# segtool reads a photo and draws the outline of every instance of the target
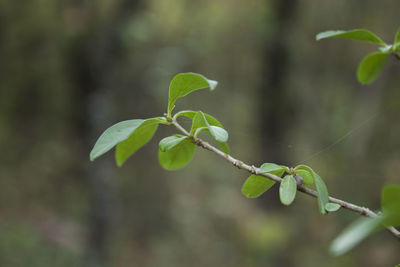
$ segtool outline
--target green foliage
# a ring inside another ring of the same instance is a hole
[[[171,124],[166,118],[159,117],[143,120],[139,119],[120,122],[109,128],[99,137],[90,154],[90,160],[94,160],[116,146],[116,154],[115,154],[117,165],[120,166],[132,155],[139,149],[151,140],[158,127],[158,124]],[[162,167],[169,170],[175,170],[184,167],[191,159],[193,155],[195,146],[191,139],[179,135],[175,135],[164,139],[160,141],[158,158]],[[169,94],[168,114],[167,118],[171,119],[171,112],[175,105],[176,100],[196,90],[209,87],[211,90],[215,89],[217,82],[210,80],[199,74],[191,73],[183,73],[175,76],[171,82]],[[200,111],[199,112],[189,111],[183,111],[175,115],[174,119],[182,115],[193,119],[193,127],[191,133],[193,137],[193,131],[197,131],[195,135],[202,131],[208,131],[213,138],[217,141],[223,152],[229,153],[229,148],[226,143],[228,139],[228,134],[219,121],[213,117]]]
[[[255,198],[261,195],[269,189],[275,184],[275,181],[269,179],[263,176],[257,175],[250,175],[245,182],[242,187],[242,193],[246,196],[250,198]],[[275,175],[279,177],[283,175],[287,167],[278,165],[273,163],[264,163],[260,168],[260,173],[269,173]]]
[[[173,118],[173,120],[176,120],[179,116],[183,116],[193,120],[194,116],[198,113],[196,111],[186,110],[185,111],[181,111],[176,113]],[[221,128],[224,129],[223,125],[216,119],[212,116],[206,113],[202,112],[204,115],[207,121],[210,126],[216,126]],[[230,152],[228,144],[225,142],[221,142],[217,141],[218,144],[220,148],[224,153],[229,154]]]
[[[166,120],[163,118],[151,118],[153,119],[148,119],[144,121],[141,125],[134,130],[127,139],[117,144],[116,149],[116,155],[115,153],[117,165],[120,166],[132,155],[140,148],[151,140],[158,127],[158,124]]]
[[[398,29],[395,37],[394,44],[397,48],[400,47],[400,26],[399,29]]]
[[[260,170],[261,173],[270,173],[275,175],[279,177],[281,177],[287,168],[288,167],[278,165],[274,163],[265,163],[261,165]]]
[[[90,153],[90,160],[92,161],[107,152],[120,142],[128,138],[134,130],[135,131],[145,120],[135,119],[137,120],[133,120],[123,121],[118,123],[108,128],[98,139]]]
[[[327,189],[326,185],[322,179],[317,173],[313,172],[314,180],[315,178],[315,183],[318,194],[318,198],[317,198],[320,211],[322,214],[326,214],[326,210],[325,207],[326,205],[329,201],[328,189]]]
[[[182,73],[176,75],[172,80],[169,87],[168,113],[168,117],[171,118],[171,113],[175,105],[176,100],[187,95],[188,94],[196,90],[207,88],[210,88],[210,90],[214,90],[218,83],[212,80],[209,80],[202,75],[194,73]]]
[[[198,111],[194,117],[190,134],[193,135],[193,131],[195,137],[202,131],[208,131],[215,141],[223,143],[227,142],[228,138],[228,132],[222,128],[217,126],[210,125],[202,111]]]
[[[346,253],[363,240],[376,231],[383,229],[383,225],[394,226],[400,225],[400,185],[385,185],[381,194],[381,209],[383,213],[382,215],[374,218],[360,218],[354,222],[348,227],[332,242],[330,250],[335,255],[340,255]]]
[[[305,170],[312,175],[314,181],[316,186],[316,189],[318,193],[318,199],[317,197],[319,209],[321,213],[322,214],[326,214],[326,210],[325,207],[328,202],[329,204],[329,196],[328,191],[326,185],[322,179],[313,169],[306,165],[299,165],[294,168],[295,173],[299,170]]]
[[[345,229],[341,234],[334,239],[330,247],[330,251],[333,255],[338,256],[344,254],[350,250],[366,238],[371,234],[378,229],[382,227],[381,224],[383,221],[383,217],[369,218],[368,216],[359,218]]]
[[[171,170],[176,170],[182,168],[188,164],[191,160],[194,154],[195,146],[193,142],[190,139],[186,138],[174,146],[170,149],[164,152],[160,148],[158,154],[158,159],[160,164],[164,169]]]
[[[207,80],[204,76],[193,73],[184,73],[175,76],[170,85],[168,108],[168,113],[166,117],[157,117],[144,120],[139,119],[120,122],[110,127],[99,137],[90,154],[90,158],[92,161],[116,146],[116,162],[120,166],[139,149],[150,141],[157,129],[159,124],[174,125],[180,129],[176,123],[178,117],[183,116],[192,120],[192,126],[189,134],[184,129],[180,130],[186,135],[175,134],[162,139],[159,143],[158,159],[161,166],[168,170],[176,170],[184,167],[192,160],[196,144],[200,141],[196,138],[200,132],[205,131],[217,142],[224,153],[229,154],[229,148],[227,144],[228,134],[219,121],[212,116],[201,111],[181,111],[172,116],[171,112],[175,106],[176,100],[196,90],[208,87],[213,90],[218,82]],[[360,242],[373,232],[381,227],[383,222],[386,225],[400,225],[400,185],[387,185],[382,192],[382,207],[383,215],[372,219],[368,218],[361,218],[349,227],[332,242],[331,252],[336,255],[343,254]],[[298,186],[294,176],[300,175],[305,186],[315,185],[318,194],[317,199],[319,209],[322,214],[337,211],[341,206],[336,203],[330,203],[327,187],[323,180],[313,169],[306,165],[301,165],[291,168],[273,163],[263,163],[259,170],[260,174],[270,174],[281,177],[286,173],[280,184],[279,192],[280,200],[284,205],[289,205],[294,201]],[[386,46],[379,52],[373,53],[366,57],[360,64],[358,77],[361,83],[369,83],[376,79],[384,65],[388,55],[398,43],[393,46]],[[275,181],[261,175],[253,174],[247,178],[242,187],[242,193],[249,198],[255,198],[261,195],[274,185]],[[316,39],[321,39],[330,37],[352,39],[386,45],[380,39],[369,31],[361,30],[346,32],[340,31],[320,33]],[[397,32],[396,41],[400,38]]]
[[[118,123],[108,128],[98,139],[90,153],[90,160],[92,161],[107,152],[111,149],[116,145],[128,139],[133,135],[135,137],[136,135],[139,139],[132,142],[132,140],[126,143],[135,147],[128,149],[132,154],[142,146],[148,142],[147,138],[151,133],[151,137],[155,132],[149,131],[149,127],[153,125],[150,130],[160,123],[166,123],[165,119],[161,117],[145,120],[140,119],[124,121]],[[124,144],[121,148],[121,156],[120,160],[124,162],[122,155],[130,154],[126,152]]]
[[[316,40],[319,40],[327,38],[339,38],[355,40],[372,43],[383,45],[386,45],[380,38],[373,33],[367,30],[361,29],[354,29],[356,30],[345,31],[341,30],[333,31],[328,31],[322,32],[316,35]]]
[[[269,179],[263,176],[256,175],[252,175],[247,178],[247,179],[243,185],[241,191],[246,197],[251,198],[257,198],[269,189],[275,184],[275,181]]]
[[[334,212],[340,209],[341,206],[339,204],[335,203],[328,203],[326,204],[325,205],[325,209],[329,212]]]
[[[374,81],[378,76],[381,72],[386,62],[388,57],[387,53],[380,52],[376,52],[368,55],[362,60],[358,68],[357,75],[357,77],[360,83],[364,84],[368,84]]]
[[[379,50],[381,52],[377,52],[370,54],[363,59],[359,65],[357,72],[357,77],[359,82],[363,84],[369,84],[376,80],[383,68],[387,60],[389,54],[394,53],[398,51],[400,39],[400,29],[397,31],[393,45],[389,45],[382,41],[383,40],[373,33],[367,30],[359,29],[354,30],[346,31],[330,31],[322,32],[316,35],[316,40],[319,40],[327,38],[339,38],[356,40],[380,45]]]
[[[280,185],[279,191],[280,199],[281,203],[285,205],[289,205],[294,201],[296,194],[297,190],[297,186],[296,181],[292,175],[286,175],[283,179]]]
[[[393,226],[400,226],[400,185],[387,185],[383,188],[381,196],[381,209],[383,213],[386,217],[385,222],[385,224]]]
[[[177,135],[170,136],[163,139],[159,142],[159,147],[160,151],[165,152],[171,149],[189,137],[176,134]]]

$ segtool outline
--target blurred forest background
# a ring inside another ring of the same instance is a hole
[[[358,216],[345,210],[324,217],[319,214],[315,200],[300,193],[291,207],[281,206],[276,187],[258,199],[246,199],[239,190],[248,174],[233,167],[212,153],[198,149],[191,164],[178,172],[167,172],[157,164],[157,141],[174,131],[161,125],[154,140],[138,152],[121,168],[116,167],[112,152],[94,162],[89,162],[89,153],[97,138],[109,126],[121,120],[159,116],[166,110],[169,82],[176,73],[194,71],[220,82],[217,91],[199,91],[178,102],[176,110],[200,109],[217,117],[229,132],[232,155],[251,164],[274,162],[292,166],[304,161],[318,171],[325,180],[332,195],[374,209],[379,208],[380,191],[384,183],[399,182],[400,150],[400,63],[391,57],[379,80],[365,87],[357,82],[355,72],[362,57],[377,48],[371,45],[345,40],[315,41],[315,34],[324,30],[366,28],[375,32],[390,44],[400,23],[400,2],[385,0],[323,1],[301,0],[202,0],[97,0],[42,0],[18,1],[0,0],[0,232],[0,266],[60,267],[69,266],[164,266],[320,266],[392,266],[400,262],[399,243],[389,233],[383,232],[372,237],[348,254],[334,259],[328,252],[329,244],[344,227]]]

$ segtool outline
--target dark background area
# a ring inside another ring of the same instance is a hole
[[[232,155],[252,165],[273,162],[294,166],[302,161],[314,168],[325,180],[332,195],[374,209],[379,209],[380,191],[384,183],[399,183],[400,137],[400,62],[391,57],[380,78],[370,86],[362,86],[356,81],[355,71],[362,57],[377,48],[371,45],[345,40],[314,41],[318,32],[333,29],[368,28],[390,44],[399,25],[400,2],[387,0],[323,1],[299,0],[224,0],[153,0],[143,1],[121,0],[46,0],[14,1],[0,0],[0,205],[0,266],[62,267],[67,266],[317,266],[392,266],[400,262],[399,243],[388,232],[377,234],[346,255],[335,258],[328,254],[329,242],[358,215],[345,210],[325,216],[319,214],[315,200],[301,193],[290,207],[281,206],[276,187],[258,199],[246,199],[239,190],[248,174],[233,167],[212,153],[198,149],[190,165],[176,172],[165,171],[157,164],[157,141],[175,131],[161,126],[154,139],[137,153],[120,169],[115,165],[112,152],[93,162],[89,162],[89,153],[97,138],[108,127],[121,120],[159,116],[166,111],[169,82],[176,73],[193,71],[220,82],[217,90],[196,92],[178,102],[176,110],[191,109],[210,113],[220,120],[229,132]],[[190,122],[181,121],[185,127],[190,127]]]

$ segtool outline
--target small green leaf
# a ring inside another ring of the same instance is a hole
[[[171,149],[180,143],[184,140],[188,138],[187,136],[177,135],[173,135],[175,136],[170,136],[165,138],[160,141],[159,145],[159,149],[163,152],[165,152]]]
[[[300,175],[303,179],[303,183],[306,185],[312,185],[314,183],[314,179],[313,175],[309,171],[302,169],[297,169],[296,171],[295,169],[295,174],[296,174]]]
[[[385,220],[385,224],[390,225],[395,227],[400,226],[400,185],[396,185],[392,184],[393,185],[385,185],[382,191],[381,202],[381,207],[383,214],[385,214],[387,218]]]
[[[228,132],[224,129],[217,126],[210,126],[209,124],[208,128],[211,135],[217,142],[225,143],[227,142],[229,137]]]
[[[274,163],[265,163],[261,165],[260,170],[261,173],[270,173],[275,175],[279,177],[281,177],[285,171],[285,166],[281,166]]]
[[[360,83],[365,84],[369,84],[373,82],[378,76],[382,70],[386,62],[388,55],[387,53],[377,52],[368,55],[362,60],[358,68],[357,75],[357,77]]]
[[[203,112],[199,111],[194,117],[190,134],[192,134],[196,131],[195,135],[196,137],[198,133],[202,131],[207,130],[214,139],[218,142],[224,143],[227,142],[228,138],[228,132],[222,128],[217,126],[210,125],[207,120]]]
[[[339,204],[335,203],[328,203],[326,204],[325,205],[325,209],[329,212],[334,212],[340,209],[341,206]]]
[[[329,197],[327,188],[324,182],[320,176],[310,167],[302,164],[297,166],[294,169],[296,173],[299,169],[303,169],[306,170],[313,175],[315,184],[316,184],[316,188],[318,193],[318,199],[317,197],[318,204],[321,214],[326,214],[325,205],[330,202],[329,201]]]
[[[321,214],[326,214],[325,206],[329,201],[328,189],[327,189],[326,185],[322,179],[318,174],[314,172],[313,175],[314,175],[315,183],[318,194],[318,204]]]
[[[210,88],[210,90],[214,90],[218,83],[212,80],[208,80],[207,78],[202,75],[194,73],[182,73],[176,75],[172,80],[170,84],[169,91],[168,113],[168,117],[171,117],[171,112],[175,106],[175,102],[180,98],[185,96],[193,91],[206,88]]]
[[[367,30],[361,29],[354,29],[356,30],[344,31],[340,30],[336,31],[328,31],[322,32],[316,35],[316,40],[319,40],[327,38],[339,38],[356,40],[365,42],[374,43],[382,45],[385,45],[385,42],[384,42],[377,36],[373,33]]]
[[[332,242],[330,247],[330,251],[333,255],[338,256],[344,254],[350,250],[375,231],[381,227],[381,224],[384,218],[380,216],[379,217],[373,218],[366,217],[362,217],[358,219],[350,225],[337,236]]]
[[[399,29],[397,31],[394,42],[394,45],[398,46],[399,44],[400,46],[400,26]]]
[[[176,170],[182,168],[188,164],[192,158],[194,153],[195,145],[187,138],[182,141],[176,145],[172,148],[165,152],[164,152],[159,149],[158,156],[159,162],[162,167],[168,170]]]
[[[179,112],[174,115],[174,119],[178,118],[180,116],[184,116],[189,118],[193,120],[193,119],[197,113],[198,112],[187,110],[185,111],[181,111]],[[209,124],[209,125],[213,126],[217,126],[224,129],[224,128],[220,122],[212,116],[206,113],[203,113]],[[229,154],[230,152],[228,144],[225,142],[217,142],[220,148],[224,153]]]
[[[228,134],[226,130],[217,126],[210,126],[206,127],[201,127],[197,129],[194,135],[196,138],[198,134],[203,131],[208,131],[213,138],[218,142],[224,143],[227,142],[228,138]]]
[[[117,165],[120,166],[132,155],[139,149],[151,140],[158,127],[158,124],[163,122],[165,119],[160,117],[158,118],[153,118],[145,120],[140,126],[135,129],[127,139],[117,144],[116,148],[116,152],[115,154]]]
[[[280,185],[279,191],[280,199],[281,203],[285,205],[289,205],[294,201],[296,194],[297,190],[297,186],[296,181],[292,175],[286,175],[283,179]]]
[[[254,198],[258,197],[268,190],[269,189],[275,184],[275,181],[269,179],[265,177],[256,175],[251,175],[251,176],[247,178],[247,179],[243,185],[241,190],[244,195],[249,198]]]

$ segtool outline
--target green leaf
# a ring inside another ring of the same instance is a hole
[[[218,83],[212,80],[208,80],[207,78],[202,75],[194,73],[182,73],[176,75],[172,80],[169,87],[169,92],[168,113],[168,117],[171,117],[171,112],[175,106],[175,102],[180,98],[185,96],[193,91],[206,88],[210,88],[210,90],[214,90]]]
[[[385,45],[385,42],[384,42],[377,36],[373,33],[367,30],[361,29],[354,29],[356,30],[344,31],[340,30],[334,31],[328,31],[322,32],[316,35],[316,40],[319,40],[327,38],[339,38],[356,40],[365,42],[374,43],[382,45]]]
[[[261,165],[260,170],[261,173],[270,173],[275,175],[279,177],[281,177],[285,171],[285,166],[281,166],[274,163],[265,163]]]
[[[309,171],[302,169],[297,169],[296,171],[295,169],[295,174],[296,174],[300,175],[303,179],[303,183],[306,185],[312,185],[314,183],[314,179],[313,175]]]
[[[329,201],[328,189],[327,189],[326,185],[322,179],[318,174],[314,172],[313,175],[314,175],[315,183],[318,194],[318,204],[321,214],[326,214],[325,206]]]
[[[362,60],[358,68],[357,75],[358,81],[363,84],[369,84],[373,82],[378,76],[382,70],[386,62],[388,55],[387,53],[380,52],[376,52],[368,55]]]
[[[380,216],[379,217],[373,218],[366,217],[362,217],[358,219],[350,225],[337,236],[332,242],[330,247],[330,251],[333,255],[338,256],[346,253],[375,231],[381,227],[381,224],[384,218]]]
[[[148,124],[148,120],[137,119],[133,120],[129,120],[120,122],[110,127],[104,131],[102,135],[99,137],[90,153],[90,160],[92,161],[107,152],[119,143],[125,140],[137,129],[142,126],[142,124],[146,122],[146,126]],[[161,117],[149,119],[151,122],[160,123],[166,124],[167,123],[166,119]]]
[[[329,212],[334,212],[340,209],[341,206],[339,204],[335,203],[328,203],[326,204],[325,205],[325,209]]]
[[[313,175],[315,184],[316,184],[316,188],[318,193],[318,197],[317,200],[318,204],[321,214],[326,214],[325,205],[330,202],[329,201],[329,197],[327,188],[324,182],[320,176],[310,167],[302,164],[297,166],[294,169],[296,173],[299,169],[303,169],[306,170]]]
[[[132,155],[139,149],[143,146],[150,141],[157,129],[159,123],[164,123],[165,119],[161,117],[153,118],[145,120],[142,124],[133,131],[127,139],[117,144],[116,149],[116,154],[115,154],[117,165],[120,166]]]
[[[196,130],[200,128],[206,127],[209,125],[205,117],[203,112],[199,111],[198,110],[192,120],[192,126],[190,131],[190,135],[193,135]]]
[[[165,152],[164,152],[159,149],[158,156],[159,162],[161,166],[165,169],[170,170],[176,170],[182,168],[188,164],[192,158],[194,153],[195,145],[187,138],[172,148]]]
[[[95,144],[90,154],[90,160],[92,161],[107,152],[120,142],[123,141],[129,137],[133,131],[134,131],[145,121],[141,119],[136,119],[134,120],[129,120],[120,122],[106,129],[98,139]]]
[[[213,126],[217,126],[224,129],[223,125],[216,119],[212,116],[208,114],[203,112],[204,115],[209,125]],[[181,111],[177,113],[174,115],[174,119],[176,119],[180,116],[184,116],[189,118],[193,120],[193,119],[197,113],[198,112],[194,111],[187,110],[185,111]],[[224,153],[229,154],[230,152],[228,144],[225,142],[217,142],[220,148]]]
[[[218,142],[223,143],[227,142],[229,135],[228,137],[228,132],[222,128],[218,126],[214,126],[209,124],[203,112],[199,111],[198,111],[194,117],[193,119],[192,126],[190,133],[192,136],[195,131],[195,135],[196,137],[198,133],[202,131],[207,130],[213,138],[215,140]]]
[[[281,203],[285,205],[289,205],[294,201],[296,194],[297,190],[297,186],[296,181],[292,175],[286,175],[283,179],[280,185],[279,191],[280,199]]]
[[[209,126],[207,127],[201,127],[196,130],[194,135],[196,138],[198,134],[203,131],[208,131],[213,138],[218,142],[225,143],[228,139],[228,134],[226,130],[217,126]]]
[[[397,227],[398,226],[400,226],[400,185],[396,185],[392,184],[394,185],[385,185],[382,191],[381,203],[381,207],[383,214],[385,214],[387,218],[385,220],[385,224]]]
[[[177,135],[173,135],[175,136],[170,136],[165,138],[160,141],[159,145],[159,149],[163,152],[165,152],[171,149],[180,143],[184,140],[188,138],[187,136]]]
[[[217,126],[213,126],[209,125],[208,128],[211,135],[217,142],[219,142],[223,143],[227,142],[229,137],[228,132],[224,129]]]
[[[400,45],[400,26],[399,29],[398,29],[395,37],[394,44],[394,45],[398,46],[396,45]]]
[[[269,189],[275,184],[275,181],[269,179],[265,177],[256,175],[251,175],[251,176],[247,178],[247,179],[243,185],[241,190],[244,195],[249,198],[254,198],[258,197],[268,190]]]

